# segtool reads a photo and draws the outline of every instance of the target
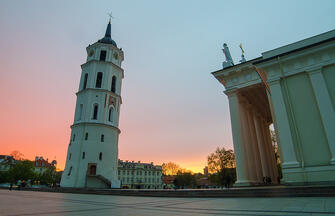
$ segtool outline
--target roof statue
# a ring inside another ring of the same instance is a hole
[[[223,44],[223,48],[222,50],[225,56],[226,59],[227,60],[222,63],[223,68],[229,67],[234,65],[232,58],[230,54],[229,48],[228,47],[226,43]]]
[[[241,50],[242,54],[241,53],[241,58],[240,63],[246,62],[246,60],[244,54],[244,50],[242,46],[242,42],[239,46]]]

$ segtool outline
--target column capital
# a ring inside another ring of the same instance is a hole
[[[272,78],[267,81],[270,86],[278,84],[280,84],[281,78],[282,77],[276,77]]]
[[[316,65],[318,66],[312,67],[307,69],[306,72],[311,75],[319,73],[323,72],[322,71],[322,66],[320,65]]]
[[[227,90],[223,92],[229,97],[227,98],[236,97],[240,94],[240,93],[238,89],[230,89],[232,90]]]

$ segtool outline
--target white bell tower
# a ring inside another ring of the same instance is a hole
[[[121,64],[124,59],[123,50],[118,48],[116,43],[111,37],[111,22],[109,21],[106,31],[105,36],[97,42],[87,47],[87,61],[81,66],[82,70],[79,88],[77,95],[74,123],[71,127],[71,139],[68,148],[66,164],[61,181],[61,187],[70,187],[81,188],[85,187],[94,188],[120,188],[120,182],[118,179],[118,139],[120,131],[118,127],[119,121],[120,106],[122,102],[121,97],[121,85],[124,74]]]

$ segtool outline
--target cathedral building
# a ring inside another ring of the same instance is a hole
[[[120,188],[120,182],[118,179],[118,142],[120,131],[118,127],[119,123],[120,106],[122,102],[121,97],[121,86],[125,71],[121,68],[121,64],[124,59],[124,55],[122,50],[111,37],[111,22],[109,21],[104,37],[86,48],[87,54],[87,62],[81,65],[82,71],[77,97],[74,120],[71,130],[71,136],[67,154],[65,170],[64,170],[61,181],[61,187],[70,187],[81,188],[85,187],[92,188]]]
[[[237,185],[253,185],[262,184],[265,179],[271,179],[273,183],[281,183],[297,185],[304,184],[329,184],[335,182],[335,67],[335,29],[328,32],[262,53],[260,57],[246,61],[243,56],[240,64],[234,65],[229,54],[229,50],[224,47],[224,52],[227,59],[224,63],[222,69],[212,73],[225,88],[225,94],[228,95],[237,172]],[[269,129],[269,125],[273,125],[278,145],[278,151],[280,158],[283,177],[280,182],[275,154]]]

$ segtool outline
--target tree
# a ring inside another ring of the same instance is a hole
[[[23,154],[19,151],[17,150],[13,150],[15,151],[12,151],[10,155],[13,156],[14,159],[17,160],[24,160],[23,156],[25,155]]]
[[[162,166],[162,171],[163,175],[177,175],[178,171],[181,171],[182,169],[178,164],[171,162],[167,162],[169,163],[163,163]]]
[[[195,176],[190,172],[184,172],[179,171],[176,176],[176,177],[174,181],[175,186],[181,188],[195,188],[197,185]]]
[[[235,166],[235,158],[233,150],[226,150],[224,147],[220,148],[218,147],[215,152],[210,154],[207,158],[209,172],[212,173],[219,173],[225,168],[234,168]]]
[[[13,167],[8,170],[8,176],[10,181],[14,181],[15,182],[19,180],[23,180],[34,179],[36,175],[35,174],[33,169],[34,167],[33,162],[32,162],[28,160],[23,160],[25,161],[20,161],[16,163]]]
[[[52,166],[48,167],[39,177],[39,180],[41,184],[45,184],[46,185],[51,184],[49,185],[56,183],[56,170],[54,166]]]

